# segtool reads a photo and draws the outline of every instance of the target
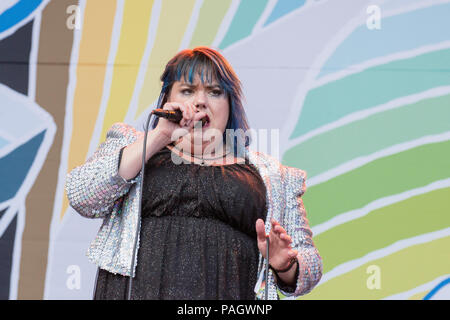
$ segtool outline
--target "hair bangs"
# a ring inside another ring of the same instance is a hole
[[[187,57],[178,64],[173,77],[173,81],[179,81],[184,80],[184,82],[192,84],[194,80],[195,75],[198,75],[203,85],[204,83],[212,84],[214,80],[218,81],[220,83],[224,82],[221,81],[217,67],[211,60],[207,59],[203,56],[198,55],[191,57]]]

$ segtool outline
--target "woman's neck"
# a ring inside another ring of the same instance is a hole
[[[215,144],[213,143],[194,144],[190,142],[192,141],[187,141],[183,139],[181,139],[171,144],[180,152],[196,157],[205,158],[224,156],[231,151],[221,142]]]
[[[190,162],[205,165],[224,165],[236,163],[240,163],[245,161],[245,159],[237,157],[236,156],[231,148],[227,148],[226,146],[221,143],[220,145],[214,145],[210,144],[201,146],[202,145],[193,145],[188,142],[181,142],[179,141],[168,146],[168,148],[177,155],[182,158]]]

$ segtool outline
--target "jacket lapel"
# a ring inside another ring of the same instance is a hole
[[[258,152],[248,151],[247,154],[250,162],[253,163],[258,170],[266,187],[267,215],[266,214],[265,229],[267,235],[271,229],[271,220],[272,218],[280,222],[282,209],[282,202],[284,198],[281,182],[280,169],[278,162]],[[265,291],[265,283],[264,278],[268,283],[268,299],[278,299],[277,291],[272,273],[269,269],[269,276],[264,275],[266,267],[265,258],[264,260],[260,252],[259,254],[258,281],[255,288],[255,292],[260,299],[263,299]]]

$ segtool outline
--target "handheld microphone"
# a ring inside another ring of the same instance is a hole
[[[169,110],[159,109],[155,109],[150,113],[158,117],[161,117],[175,123],[179,123],[183,117],[182,112],[179,110]],[[200,120],[202,123],[204,126],[207,121],[206,117],[205,117]]]
[[[170,110],[158,109],[154,109],[151,113],[159,117],[162,117],[172,122],[179,123],[183,117],[182,112],[179,110]]]

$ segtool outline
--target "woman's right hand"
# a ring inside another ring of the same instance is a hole
[[[177,138],[187,134],[194,126],[195,121],[197,121],[206,116],[206,112],[196,112],[194,105],[187,102],[186,103],[168,102],[163,107],[164,110],[181,110],[183,114],[182,120],[178,123],[174,123],[161,117],[155,129],[149,131],[147,137],[147,143],[145,161],[146,161],[154,154],[172,142],[172,136],[175,130],[180,129],[186,129],[181,131],[179,135],[177,132]],[[126,147],[123,151],[122,158],[120,163],[119,172],[120,176],[127,180],[134,178],[139,172],[142,166],[142,146],[144,138],[144,134],[134,142]]]
[[[206,116],[206,112],[196,112],[195,106],[191,103],[187,102],[183,103],[175,102],[168,102],[164,104],[162,109],[174,111],[175,110],[181,110],[183,117],[178,124],[161,117],[159,118],[158,123],[155,129],[161,136],[162,134],[162,139],[169,142],[173,141],[173,134],[175,130],[180,129],[184,129],[177,134],[176,139],[180,138],[185,135],[194,127],[194,123],[201,120],[202,118]]]

